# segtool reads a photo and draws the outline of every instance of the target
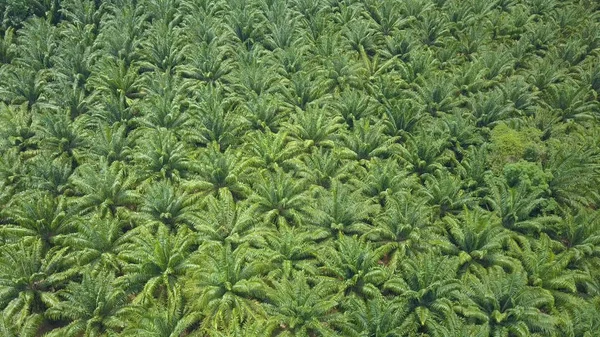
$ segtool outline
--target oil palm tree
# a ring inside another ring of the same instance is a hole
[[[372,223],[372,217],[379,209],[379,205],[361,195],[361,190],[352,190],[349,186],[338,181],[333,181],[330,191],[319,190],[317,196],[317,201],[311,203],[309,211],[310,216],[309,223],[322,228],[329,232],[331,238],[337,237],[339,233],[348,234],[363,234],[370,230]]]
[[[188,333],[193,330],[195,324],[199,322],[201,318],[200,313],[192,311],[187,307],[180,290],[176,290],[177,294],[172,296],[165,304],[158,301],[152,301],[149,307],[143,306],[138,306],[134,307],[127,313],[128,319],[128,323],[126,327],[122,332],[123,336],[139,336],[141,335],[151,337],[176,337]]]
[[[278,168],[275,172],[266,172],[258,176],[254,187],[255,192],[248,197],[248,201],[252,204],[252,212],[266,224],[272,224],[278,227],[285,224],[294,225],[304,224],[308,219],[309,215],[308,211],[311,204],[311,199],[308,194],[305,180],[301,179],[294,180],[289,174]]]
[[[228,243],[234,246],[246,242],[249,234],[254,231],[255,220],[252,215],[251,209],[247,203],[240,202],[236,202],[231,192],[226,189],[220,189],[217,197],[210,195],[204,199],[205,209],[201,211],[193,227],[198,233],[200,242],[215,242],[223,244]]]
[[[271,331],[271,335],[284,337],[320,335],[327,336],[339,336],[335,327],[348,325],[346,317],[337,310],[341,297],[334,284],[324,281],[311,285],[302,272],[295,272],[291,278],[287,278],[274,282],[272,287],[267,290],[267,299],[264,305],[266,311],[271,316],[267,321],[267,331]]]
[[[126,297],[124,291],[115,284],[114,276],[110,273],[94,275],[90,273],[84,273],[81,282],[72,282],[68,284],[60,296],[62,300],[52,306],[46,313],[47,317],[54,320],[66,319],[70,322],[65,326],[52,330],[47,336],[79,336],[83,334],[89,336],[101,336],[105,334],[112,334],[120,332],[125,326],[125,313]]]
[[[5,220],[8,224],[2,226],[0,232],[7,238],[17,239],[18,238],[26,238],[39,239],[44,249],[48,249],[55,245],[56,236],[75,232],[75,227],[74,221],[75,219],[70,213],[66,206],[66,201],[64,197],[56,198],[47,193],[32,191],[16,195],[1,213]]]
[[[120,257],[128,263],[124,266],[125,274],[119,282],[127,287],[127,291],[136,295],[134,302],[144,304],[148,302],[152,303],[153,298],[169,302],[177,299],[178,289],[183,283],[187,269],[192,266],[188,260],[194,246],[197,242],[196,238],[191,231],[184,227],[178,230],[176,234],[171,234],[169,227],[159,224],[154,232],[147,226],[142,226],[135,229],[135,235],[128,235],[129,244],[125,244]]]
[[[145,221],[157,223],[161,223],[172,229],[188,226],[190,227],[195,225],[197,221],[197,217],[196,213],[198,209],[195,197],[189,195],[182,191],[171,183],[164,181],[160,181],[149,186],[141,200],[138,214],[141,221]]]
[[[217,330],[238,324],[248,319],[254,319],[264,315],[264,310],[257,300],[265,296],[265,284],[261,279],[271,268],[270,264],[262,258],[260,252],[251,250],[247,244],[243,244],[234,249],[227,243],[223,245],[215,243],[204,244],[197,253],[190,257],[192,267],[188,268],[189,272],[185,279],[183,291],[190,307],[194,310],[202,313],[206,318],[202,323],[203,328],[209,330]]]
[[[63,247],[70,247],[69,257],[86,270],[94,273],[101,272],[107,272],[122,273],[125,262],[121,255],[126,245],[127,240],[134,232],[124,232],[125,223],[117,219],[101,219],[96,216],[79,218],[75,223],[77,230],[75,233],[63,234],[56,237],[56,241]]]
[[[123,165],[118,162],[114,162],[111,164],[101,163],[99,168],[87,164],[79,167],[71,179],[77,197],[71,200],[71,204],[73,209],[83,213],[87,213],[97,211],[103,216],[109,215],[115,216],[118,210],[124,207],[135,207],[138,199],[138,195],[134,190],[135,178],[130,175],[124,170]]]
[[[401,300],[404,318],[401,327],[408,335],[423,333],[427,333],[433,336],[445,336],[450,334],[448,329],[456,324],[457,318],[453,310],[458,306],[457,300],[463,286],[456,278],[458,259],[429,253],[416,256],[416,258],[403,260],[399,264],[397,275],[386,282],[383,289],[397,296]]]
[[[22,328],[31,325],[30,329],[37,330],[41,325],[44,312],[59,303],[58,291],[64,288],[69,280],[74,277],[78,270],[72,266],[72,261],[66,257],[67,248],[55,248],[47,250],[39,239],[24,239],[14,243],[6,244],[1,247],[0,270],[0,305],[3,317],[11,320],[16,327]]]
[[[477,275],[482,272],[481,270],[489,267],[500,266],[508,270],[516,270],[519,266],[518,260],[507,256],[503,249],[506,241],[509,235],[507,231],[500,225],[500,221],[491,214],[477,208],[473,210],[465,209],[458,217],[448,216],[443,219],[442,225],[445,231],[445,242],[441,243],[442,251],[447,254],[459,256],[459,272],[462,273],[468,272]]]
[[[459,311],[464,316],[478,324],[483,325],[485,335],[502,336],[527,336],[537,333],[551,336],[556,330],[558,319],[547,313],[553,309],[554,303],[552,296],[548,291],[537,287],[531,287],[527,285],[527,275],[519,270],[508,274],[499,267],[490,269],[487,273],[480,276],[468,275],[465,281],[466,287]],[[464,296],[468,296],[469,300]]]
[[[249,178],[250,166],[252,159],[247,158],[238,151],[231,149],[221,152],[217,144],[213,144],[201,153],[196,160],[190,161],[190,169],[193,179],[183,184],[187,190],[193,193],[198,193],[216,195],[223,189],[229,191],[237,201],[246,198],[250,193]]]
[[[386,252],[385,247],[374,248],[371,243],[357,238],[356,236],[339,236],[334,245],[330,245],[319,251],[317,257],[321,264],[318,270],[319,274],[326,277],[330,277],[332,281],[334,280],[337,287],[346,296],[353,294],[366,299],[374,298],[381,295],[380,289],[383,285],[390,277],[393,272],[395,265],[385,266],[382,261]]]

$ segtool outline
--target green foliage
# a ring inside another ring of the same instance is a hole
[[[600,331],[600,62],[600,6],[593,0],[363,0],[359,1],[319,0],[0,0],[0,336],[208,336],[493,337],[542,336],[593,337]]]

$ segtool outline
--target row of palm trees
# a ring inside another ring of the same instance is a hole
[[[296,0],[292,1],[91,0],[31,1],[0,3],[0,210],[0,332],[7,336],[522,336],[593,336],[600,328],[600,196],[596,187],[600,182],[598,26],[598,5],[590,1],[511,1],[410,0],[401,2]]]

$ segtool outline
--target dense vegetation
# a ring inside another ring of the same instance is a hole
[[[600,329],[600,5],[595,0],[361,0],[8,0],[0,2],[0,328],[1,336],[495,336],[598,336]]]

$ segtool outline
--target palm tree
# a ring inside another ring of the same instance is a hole
[[[296,227],[290,227],[286,226],[278,229],[256,229],[247,236],[247,240],[255,248],[265,251],[265,255],[269,257],[269,260],[277,266],[268,276],[275,278],[286,277],[290,277],[293,272],[298,271],[302,271],[311,276],[317,275],[317,261],[316,257],[318,256],[317,242],[327,237],[328,233],[324,231],[307,230]]]
[[[310,146],[330,148],[334,146],[333,135],[342,128],[341,118],[337,116],[331,116],[326,109],[322,109],[311,107],[304,111],[298,111],[293,114],[289,123],[284,123],[284,128],[289,131],[290,136],[300,142],[304,142],[304,146]]]
[[[472,207],[475,203],[476,199],[469,194],[469,192],[462,189],[461,182],[459,178],[445,170],[439,170],[433,174],[425,176],[425,188],[423,192],[428,197],[428,202],[436,211],[438,217],[441,218],[448,214],[457,214],[465,207]]]
[[[53,196],[58,197],[61,195],[69,195],[72,191],[69,181],[69,179],[73,172],[72,165],[68,159],[57,158],[53,160],[49,157],[43,154],[41,154],[33,158],[28,164],[28,186],[32,189],[48,192]]]
[[[221,152],[217,144],[214,144],[206,149],[206,151],[200,153],[199,157],[195,160],[190,162],[190,172],[194,174],[193,179],[184,183],[185,189],[194,193],[200,193],[213,195],[217,195],[220,190],[226,190],[230,192],[237,201],[245,198],[250,194],[249,179],[250,166],[252,159],[245,158],[240,152],[235,152],[231,149]]]
[[[37,120],[36,127],[36,136],[40,145],[41,149],[47,151],[48,154],[54,158],[63,156],[70,160],[74,169],[81,162],[81,152],[86,146],[87,141],[82,130],[82,125],[77,122],[71,122],[68,115],[64,114],[44,114]]]
[[[57,243],[55,241],[57,236],[75,232],[74,219],[68,212],[65,198],[56,198],[47,193],[33,191],[31,192],[25,192],[16,195],[1,213],[7,223],[0,228],[0,232],[7,237],[4,238],[30,238],[40,240],[43,248],[48,249],[52,247]]]
[[[115,161],[118,161],[126,163],[130,162],[132,158],[132,151],[133,143],[131,138],[126,133],[126,126],[122,124],[116,123],[111,126],[104,122],[100,122],[96,130],[96,133],[90,136],[91,141],[90,144],[90,153],[104,159],[109,164]]]
[[[71,282],[61,294],[62,301],[56,303],[45,312],[48,318],[55,320],[69,320],[68,325],[53,330],[47,335],[51,337],[58,336],[72,337],[81,335],[92,336],[99,336],[118,333],[125,327],[125,313],[126,297],[124,291],[115,285],[114,277],[111,273],[95,275],[84,271],[81,283]]]
[[[548,159],[544,164],[544,168],[551,172],[552,178],[548,182],[550,194],[559,204],[574,208],[578,206],[586,207],[594,204],[598,197],[597,192],[592,187],[599,181],[600,177],[597,172],[599,167],[598,162],[600,155],[597,150],[584,146],[580,147],[576,150],[569,145],[569,148],[563,145],[559,145],[554,151],[551,151]]]
[[[311,224],[325,229],[330,233],[330,237],[335,238],[341,233],[346,234],[362,234],[366,232],[371,228],[372,222],[372,217],[379,209],[379,205],[374,203],[373,201],[362,196],[360,190],[353,191],[349,186],[334,179],[330,191],[318,190],[316,202],[312,202],[309,211]]]
[[[52,56],[57,52],[57,28],[50,21],[40,17],[34,17],[23,23],[23,27],[19,31],[19,43],[23,49],[19,49],[18,56],[14,59],[15,64],[31,69],[35,72],[52,67]]]
[[[508,270],[515,270],[519,266],[518,261],[506,255],[503,249],[509,234],[500,224],[499,219],[495,218],[493,214],[488,213],[478,208],[471,210],[465,209],[458,217],[450,216],[445,217],[441,224],[445,231],[445,241],[440,244],[442,251],[446,254],[459,256],[459,273],[469,272],[478,275],[482,273],[482,269],[495,266],[500,266]]]
[[[488,272],[477,277],[473,275],[467,275],[465,281],[466,289],[460,302],[462,306],[457,310],[464,316],[475,323],[483,325],[485,335],[498,336],[529,336],[535,333],[551,337],[556,330],[557,318],[547,313],[553,308],[554,304],[552,296],[548,291],[541,288],[528,286],[526,273],[517,271],[507,274],[499,267],[488,269]]]
[[[398,275],[386,282],[383,289],[396,295],[401,300],[404,319],[400,328],[411,336],[421,333],[427,333],[433,336],[450,336],[449,328],[456,324],[457,318],[453,310],[458,306],[456,301],[462,289],[460,282],[455,278],[458,266],[457,258],[429,254],[418,255],[414,258],[403,260],[399,265]]]
[[[184,227],[178,230],[176,234],[172,235],[168,227],[159,224],[153,235],[148,226],[142,226],[135,229],[135,235],[127,235],[129,243],[125,245],[119,257],[128,262],[124,269],[125,274],[120,282],[126,285],[128,291],[136,295],[135,302],[145,304],[154,298],[169,301],[176,300],[177,288],[182,284],[186,271],[191,266],[188,260],[194,246],[197,242],[196,238],[191,231]]]
[[[101,163],[99,169],[88,164],[80,166],[72,177],[71,181],[78,196],[71,201],[74,209],[80,212],[87,213],[93,211],[99,211],[102,216],[110,215],[115,216],[118,210],[124,207],[135,207],[138,199],[138,195],[133,189],[135,178],[127,174],[121,163],[117,162],[111,164]]]
[[[190,126],[184,133],[184,139],[196,146],[207,147],[212,143],[218,144],[221,151],[224,151],[231,146],[240,144],[240,139],[238,138],[242,133],[244,126],[243,121],[237,113],[234,113],[235,101],[225,96],[221,89],[217,88],[208,87],[203,91],[202,100],[199,104],[191,103],[188,113],[191,117]]]
[[[256,131],[247,135],[246,142],[246,154],[253,157],[253,165],[272,171],[276,170],[280,167],[287,170],[292,166],[290,163],[292,159],[300,153],[303,149],[300,144],[294,142],[290,142],[288,135],[284,132],[274,133],[269,130],[264,133]]]
[[[294,164],[296,174],[300,177],[305,179],[314,186],[319,186],[328,190],[332,187],[332,182],[336,180],[345,182],[349,180],[352,173],[356,172],[356,162],[345,158],[341,152],[335,149],[314,148],[310,154],[306,154],[298,158]]]
[[[317,257],[322,266],[318,270],[319,274],[323,276],[330,277],[344,294],[346,296],[354,294],[362,298],[368,299],[376,297],[381,295],[380,290],[381,286],[388,280],[393,272],[394,265],[390,266],[381,266],[386,262],[381,262],[386,252],[385,247],[373,248],[371,243],[359,239],[355,236],[351,237],[340,235],[333,246],[330,245],[319,251]]]
[[[554,304],[558,307],[572,309],[580,306],[586,302],[582,299],[581,292],[590,293],[589,289],[594,288],[593,284],[592,277],[588,271],[569,268],[572,260],[571,253],[567,252],[556,254],[553,251],[555,243],[546,235],[542,235],[540,239],[536,241],[534,247],[528,247],[519,257],[522,263],[524,271],[528,274],[528,284],[537,287],[548,290],[554,298]]]
[[[140,44],[141,50],[141,60],[140,64],[142,69],[155,70],[173,74],[175,67],[182,63],[184,57],[185,47],[185,41],[182,37],[181,31],[176,25],[178,20],[169,21],[163,20],[155,20],[150,27],[145,29],[146,37]]]
[[[400,192],[412,189],[417,187],[418,183],[416,177],[409,177],[407,172],[400,169],[398,162],[392,159],[386,159],[380,160],[376,158],[367,163],[367,175],[358,179],[353,179],[353,183],[362,190],[364,195],[377,201],[382,207],[395,195]]]
[[[352,152],[353,158],[364,163],[373,158],[388,158],[395,154],[401,153],[402,147],[394,142],[398,139],[388,137],[382,132],[383,126],[382,124],[371,125],[368,119],[365,118],[355,123],[352,133],[342,135],[341,140],[344,147]]]
[[[249,196],[248,200],[252,205],[252,212],[266,224],[273,224],[279,227],[285,224],[296,225],[304,224],[309,216],[308,212],[312,199],[308,196],[307,191],[306,183],[304,179],[293,179],[281,169],[277,168],[274,172],[266,172],[258,176],[254,187],[255,192]]]
[[[185,62],[177,68],[183,78],[201,81],[215,86],[225,82],[225,76],[233,70],[232,60],[228,59],[226,50],[220,44],[216,39],[208,43],[201,43],[197,45],[189,46],[182,49],[185,54]]]
[[[56,236],[56,241],[63,247],[67,247],[71,248],[69,255],[80,266],[94,273],[100,272],[109,272],[122,273],[125,262],[121,255],[128,239],[134,232],[124,232],[125,223],[117,219],[101,219],[95,216],[78,219],[75,223],[77,230],[75,233],[64,234]]]
[[[161,303],[153,300],[149,306],[136,306],[127,314],[129,323],[122,332],[123,336],[174,337],[178,337],[191,331],[200,319],[200,313],[189,310],[185,305],[185,301],[181,295],[179,290],[176,290],[177,295],[170,297],[166,304]]]
[[[194,226],[197,222],[198,217],[196,213],[198,209],[197,202],[197,198],[189,195],[170,183],[166,181],[160,181],[149,186],[141,200],[138,215],[140,220],[163,224],[172,229],[180,228],[184,226]]]
[[[1,144],[3,149],[15,148],[21,153],[26,154],[34,152],[39,146],[35,128],[33,124],[33,116],[27,112],[27,104],[22,104],[18,106],[1,103],[0,106],[0,120],[2,123],[2,127],[0,127]]]
[[[528,191],[528,187],[524,184],[520,184],[515,187],[509,187],[505,181],[492,181],[490,185],[490,196],[485,199],[501,219],[502,226],[510,230],[518,233],[527,234],[535,233],[540,231],[543,223],[554,218],[550,217],[535,217],[532,213],[541,206],[545,200],[542,196],[543,191],[538,190]]]
[[[429,249],[429,245],[434,242],[439,240],[440,236],[431,228],[432,224],[432,209],[427,204],[427,199],[421,198],[417,196],[405,193],[400,193],[391,197],[386,203],[374,226],[364,234],[365,238],[385,248],[387,255],[384,259],[399,259],[407,255],[412,258],[415,254],[424,252]]]
[[[264,306],[266,311],[270,316],[267,322],[267,329],[272,335],[284,337],[299,336],[307,337],[316,335],[323,336],[340,336],[336,331],[336,327],[343,327],[348,325],[346,316],[337,310],[341,297],[334,284],[326,281],[321,281],[313,285],[309,283],[306,276],[301,272],[295,272],[291,278],[285,278],[279,281],[273,282],[273,286],[267,290],[267,300]]]
[[[395,336],[401,336],[405,332],[402,328],[403,316],[404,311],[402,305],[399,301],[387,299],[383,296],[377,296],[371,299],[365,300],[359,297],[352,296],[341,305],[349,314],[352,325],[351,331],[344,331],[348,336],[365,337],[370,336],[374,337]]]
[[[254,231],[255,220],[252,215],[252,210],[247,203],[236,202],[231,192],[225,188],[218,191],[218,198],[211,195],[204,199],[204,203],[206,208],[197,219],[193,227],[198,233],[200,242],[216,242],[222,244],[232,244],[234,247],[246,241],[249,233]]]
[[[54,248],[47,251],[39,239],[23,239],[17,242],[3,245],[0,249],[0,306],[4,318],[11,320],[15,327],[24,328],[28,326],[32,330],[37,330],[43,321],[42,316],[47,309],[60,303],[56,292],[65,287],[68,280],[72,278],[77,271],[72,265],[72,261],[66,257],[67,248]]]
[[[271,265],[262,258],[260,252],[251,250],[247,244],[243,244],[234,249],[228,244],[207,243],[190,259],[191,267],[185,280],[183,290],[190,307],[195,311],[201,312],[207,318],[201,323],[204,329],[217,330],[240,323],[248,319],[254,319],[264,315],[264,310],[257,300],[264,296],[265,283],[260,278],[271,269]]]

